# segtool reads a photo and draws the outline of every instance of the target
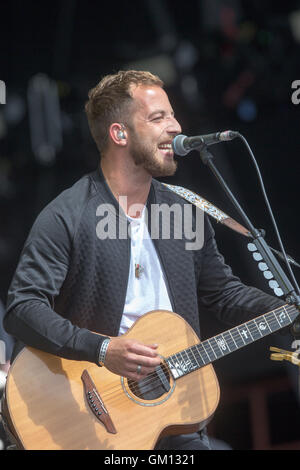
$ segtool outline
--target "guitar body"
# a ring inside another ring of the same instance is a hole
[[[64,359],[30,348],[25,348],[17,357],[10,369],[7,380],[5,398],[6,417],[10,424],[11,431],[24,449],[60,450],[79,449],[125,450],[153,449],[158,440],[162,435],[188,433],[200,429],[210,420],[218,404],[219,398],[219,385],[211,363],[174,380],[166,365],[164,366],[170,390],[156,391],[160,395],[148,400],[136,392],[136,382],[130,383],[125,379],[91,363]],[[125,335],[148,344],[155,343],[159,344],[158,353],[164,358],[199,343],[199,339],[191,327],[177,314],[165,311],[156,311],[144,314]],[[82,378],[83,370],[87,371],[101,399],[113,426],[114,431],[109,430],[95,415],[89,405]]]

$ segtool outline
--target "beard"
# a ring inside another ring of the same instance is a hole
[[[174,159],[166,160],[161,161],[156,158],[157,147],[145,144],[138,138],[135,132],[131,132],[131,136],[130,153],[134,161],[137,166],[141,166],[153,177],[160,177],[171,176],[175,174],[177,167],[177,163]]]

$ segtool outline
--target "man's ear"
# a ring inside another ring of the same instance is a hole
[[[123,146],[127,144],[127,134],[124,125],[119,123],[114,123],[110,125],[109,134],[111,138],[114,142],[115,144]]]

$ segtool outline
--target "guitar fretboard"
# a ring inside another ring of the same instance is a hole
[[[295,306],[285,305],[233,328],[195,345],[168,357],[166,361],[174,379],[181,377],[241,348],[266,336],[291,324],[299,314]]]

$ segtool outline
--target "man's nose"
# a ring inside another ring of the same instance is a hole
[[[172,122],[170,122],[170,124],[168,128],[168,132],[173,134],[176,135],[180,134],[182,130],[182,129],[179,123],[175,117],[172,117]]]

